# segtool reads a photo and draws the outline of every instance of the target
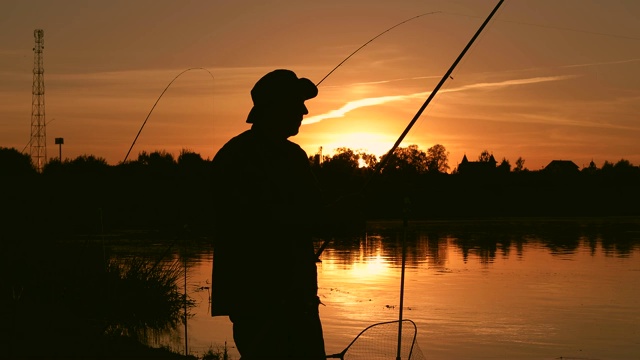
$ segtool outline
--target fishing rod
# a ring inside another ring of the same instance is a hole
[[[393,146],[376,166],[373,172],[366,182],[364,187],[366,187],[375,174],[379,173],[388,163],[393,154],[409,132],[423,112],[447,80],[450,78],[453,71],[480,34],[500,7],[504,0],[500,0],[482,24],[444,75],[414,116]]]
[[[458,64],[461,60],[500,7],[504,0],[500,0],[458,56],[422,105],[394,144],[393,146],[376,166],[366,181],[360,192],[363,192],[376,174],[380,173],[384,167],[388,164],[395,151],[409,132],[423,112],[450,76]],[[325,249],[330,241],[329,239],[324,241],[320,247],[315,253],[317,259]]]
[[[497,4],[450,67],[435,88],[428,97],[415,115],[392,147],[382,161],[378,164],[365,184],[365,188],[371,180],[372,177],[383,169],[389,161],[395,151],[423,112],[442,86],[451,75],[457,65],[461,60],[502,4],[504,0],[500,0]],[[406,241],[408,221],[408,199],[405,198],[405,205],[403,225],[402,252],[401,278],[400,289],[400,303],[396,360],[401,360],[402,330],[404,295],[405,272],[406,252]]]
[[[172,79],[159,96],[149,112],[146,117],[140,128],[131,145],[123,161],[125,163],[140,134],[148,120],[151,114],[162,97],[175,80],[183,74],[189,71],[194,70],[204,70],[208,72],[212,79],[214,79],[213,75],[208,69],[200,67],[193,68],[189,68],[181,72]]]
[[[384,34],[401,25],[410,21],[426,15],[430,15],[438,13],[441,13],[441,11],[434,11],[432,12],[424,13],[405,20],[396,24],[393,26],[380,33],[366,42],[354,51],[344,59],[338,64],[317,83],[316,82],[316,87],[317,87],[338,68],[350,58],[363,48],[376,39]]]

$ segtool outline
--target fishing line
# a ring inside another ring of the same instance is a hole
[[[354,51],[343,60],[336,66],[317,83],[316,82],[316,86],[318,86],[330,75],[338,68],[350,58],[363,48],[376,39],[384,34],[397,27],[403,24],[415,19],[426,15],[430,15],[442,12],[440,11],[430,12],[421,14],[405,20],[391,27],[380,33],[366,42]]]
[[[122,163],[126,162],[127,159],[141,132],[148,120],[151,114],[162,97],[175,80],[183,74],[189,71],[194,70],[203,70],[209,73],[212,79],[215,79],[212,73],[208,69],[200,67],[195,68],[189,68],[181,72],[172,79],[159,96],[149,112],[138,132],[133,141]]]

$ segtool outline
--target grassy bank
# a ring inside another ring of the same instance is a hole
[[[179,263],[162,263],[138,257],[118,258],[107,252],[105,248],[86,242],[65,242],[40,238],[3,240],[0,265],[0,346],[3,350],[2,358],[21,359],[196,359],[196,357],[177,354],[167,349],[158,349],[147,345],[150,340],[177,328],[184,319],[184,310],[193,307],[193,300],[186,298],[178,284],[184,273]]]

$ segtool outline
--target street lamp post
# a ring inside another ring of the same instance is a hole
[[[64,143],[64,138],[55,138],[55,144],[58,145],[59,145],[59,158],[61,164],[62,162],[62,146]]]

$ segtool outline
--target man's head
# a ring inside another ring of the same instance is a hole
[[[268,73],[258,80],[251,91],[251,95],[254,105],[247,118],[247,123],[258,124],[262,127],[266,127],[286,137],[297,135],[303,116],[309,112],[304,104],[306,100],[316,97],[318,93],[317,87],[308,78],[298,78],[292,70],[279,69]]]

